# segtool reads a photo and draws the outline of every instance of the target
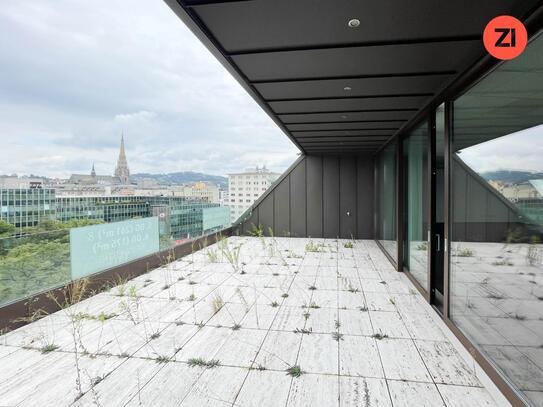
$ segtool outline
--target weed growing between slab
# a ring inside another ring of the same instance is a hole
[[[188,366],[193,367],[199,367],[214,368],[220,366],[220,361],[216,359],[214,359],[207,361],[205,359],[201,358],[190,358],[187,363],[188,363]]]
[[[286,369],[287,375],[297,378],[301,376],[301,375],[305,373],[301,368],[299,365],[295,365]]]

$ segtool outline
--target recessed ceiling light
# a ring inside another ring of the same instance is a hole
[[[348,26],[351,28],[356,28],[360,26],[360,20],[355,18],[348,21]]]
[[[346,86],[342,89],[345,91],[350,91],[353,89],[351,87],[347,86]]]

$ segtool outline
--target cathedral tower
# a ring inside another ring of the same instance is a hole
[[[121,136],[121,142],[120,151],[115,172],[115,176],[119,177],[121,184],[129,184],[130,172],[128,166],[125,152],[124,139],[124,133]]]

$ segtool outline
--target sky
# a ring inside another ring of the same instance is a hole
[[[118,154],[120,135],[124,133],[130,172],[164,173],[189,170],[221,175],[262,164],[281,173],[297,158],[298,150],[254,101],[161,0],[50,0],[3,1],[0,10],[0,174],[32,174],[64,178],[73,173],[89,173],[94,161],[98,174],[112,174]]]

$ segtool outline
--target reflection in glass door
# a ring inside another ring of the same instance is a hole
[[[404,266],[414,277],[427,292],[428,290],[428,217],[429,211],[428,202],[428,124],[425,122],[408,136],[403,142],[403,169],[405,190],[404,195]]]

